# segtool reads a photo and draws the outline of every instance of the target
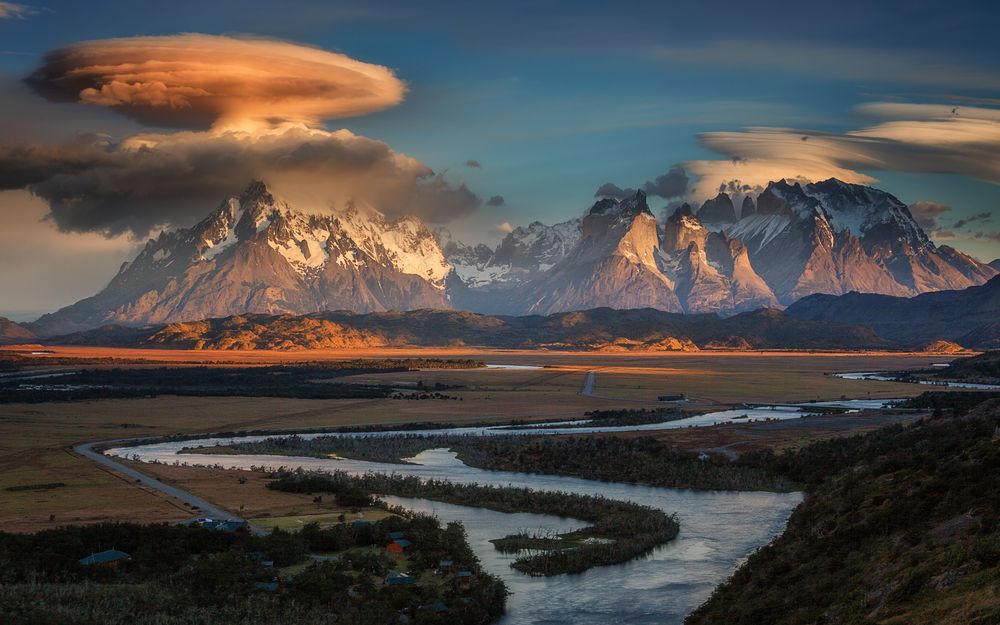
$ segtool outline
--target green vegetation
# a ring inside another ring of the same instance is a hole
[[[1000,350],[994,350],[970,357],[956,359],[945,369],[934,372],[934,377],[977,383],[1000,383]]]
[[[677,408],[654,408],[652,409],[619,409],[597,410],[584,413],[594,426],[607,427],[643,425],[654,423],[661,423],[679,420],[691,417],[694,413],[683,411]],[[539,429],[566,427],[556,423],[547,425],[535,426]]]
[[[322,529],[310,524],[295,534],[278,531],[263,537],[183,526],[110,524],[49,530],[32,535],[0,534],[0,622],[28,625],[94,625],[113,622],[146,625],[213,625],[220,623],[303,625],[324,624],[380,625],[397,622],[404,613],[415,623],[486,624],[501,615],[507,593],[501,581],[482,572],[459,523],[442,528],[432,517],[415,515],[408,518],[394,516],[370,524],[341,524]],[[407,558],[389,557],[384,551],[389,532],[401,531],[415,544]],[[83,566],[78,559],[111,548],[126,552],[132,558],[112,565]],[[453,560],[455,570],[473,571],[473,577],[463,581],[451,574],[434,574],[441,559]],[[403,568],[416,578],[414,585],[387,586],[387,576]],[[336,557],[314,562],[305,555],[310,552],[335,553]],[[448,608],[443,614],[432,607],[440,602]],[[257,586],[277,580],[273,590]]]
[[[389,359],[316,362],[298,365],[247,367],[229,367],[207,366],[139,368],[101,368],[66,371],[46,377],[8,377],[0,380],[0,403],[66,401],[90,399],[146,397],[160,395],[274,397],[316,399],[380,398],[393,397],[408,399],[452,399],[438,392],[444,388],[417,388],[415,393],[403,393],[388,385],[328,382],[337,378],[361,374],[401,372],[429,368],[473,368],[485,366],[482,362],[469,360],[413,359]]]
[[[701,460],[691,454],[673,450],[652,438],[523,436],[519,435],[482,437],[401,435],[396,436],[341,437],[329,436],[306,439],[296,436],[233,444],[225,447],[189,448],[188,453],[232,453],[301,456],[326,458],[331,455],[374,462],[397,463],[428,449],[448,448],[456,452],[465,464],[483,469],[539,473],[580,477],[595,480],[646,484],[659,487],[690,488],[713,490],[765,490],[786,492],[794,489],[793,482],[766,463],[744,464],[715,459]]]
[[[983,393],[926,393],[911,404],[936,409],[940,416],[924,419],[910,426],[894,425],[860,436],[818,442],[794,452],[749,454],[740,461],[778,471],[806,487],[810,496],[794,512],[783,535],[751,556],[729,581],[718,588],[709,601],[686,619],[688,625],[715,623],[793,625],[817,623],[872,624],[932,623],[943,625],[1000,623],[1000,488],[1000,401]]]
[[[479,507],[502,512],[526,512],[573,518],[592,523],[589,527],[563,535],[544,544],[536,542],[529,545],[514,543],[521,536],[508,536],[497,545],[505,551],[529,548],[541,551],[519,557],[512,563],[512,567],[529,575],[548,576],[566,573],[579,573],[596,566],[623,563],[644,555],[676,537],[679,527],[675,518],[661,511],[646,506],[599,497],[557,492],[539,492],[523,488],[474,485],[435,480],[424,481],[415,477],[371,474],[355,477],[342,473],[298,472],[280,472],[268,487],[288,492],[311,493],[332,493],[336,496],[359,488],[370,493],[427,499],[460,505]]]

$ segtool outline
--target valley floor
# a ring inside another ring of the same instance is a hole
[[[656,407],[659,394],[685,393],[691,400],[684,408],[704,411],[742,402],[795,401],[849,397],[906,397],[925,390],[911,384],[843,380],[825,374],[838,371],[898,369],[930,365],[948,357],[898,354],[682,353],[633,354],[526,352],[491,350],[376,350],[364,352],[186,352],[162,350],[55,348],[51,357],[169,360],[174,363],[234,361],[247,364],[384,356],[474,358],[490,363],[540,365],[543,370],[435,370],[351,377],[404,386],[445,384],[464,387],[449,392],[462,400],[303,400],[299,399],[166,397],[61,403],[0,404],[0,525],[16,531],[30,531],[72,523],[91,523],[107,520],[178,520],[191,516],[191,510],[101,468],[71,452],[72,444],[101,440],[241,430],[419,422],[464,423],[487,420],[577,418],[594,409]],[[804,420],[796,425],[758,424],[684,430],[661,435],[683,449],[737,449],[772,445],[793,446],[809,440],[877,426],[872,422]],[[595,397],[579,394],[589,371],[596,371]],[[293,504],[286,512],[300,512]]]

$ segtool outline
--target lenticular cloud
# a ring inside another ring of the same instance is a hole
[[[320,120],[360,115],[382,110],[402,102],[407,87],[390,69],[317,48],[275,40],[191,34],[168,36],[123,38],[83,42],[49,52],[43,65],[26,80],[39,93],[49,99],[110,107],[144,123],[174,128],[242,130],[285,123],[316,125]]]
[[[61,230],[142,236],[154,228],[189,224],[222,198],[243,188],[252,179],[263,178],[287,198],[313,210],[352,201],[371,203],[389,216],[412,215],[441,223],[478,209],[481,200],[464,185],[454,186],[418,160],[393,150],[386,144],[343,130],[331,131],[322,126],[322,120],[371,113],[400,103],[406,87],[389,69],[316,48],[276,40],[185,34],[173,36],[124,38],[85,42],[53,51],[26,82],[47,99],[107,107],[146,124],[184,129],[178,132],[136,134],[117,141],[95,133],[58,145],[0,143],[0,190],[25,189],[49,202],[50,218]]]

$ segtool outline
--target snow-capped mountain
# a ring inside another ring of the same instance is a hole
[[[854,291],[909,296],[928,291],[963,288],[984,283],[997,271],[947,246],[935,246],[914,220],[905,204],[884,191],[830,179],[816,184],[790,184],[783,180],[771,184],[758,196],[755,209],[744,212],[738,222],[726,228],[727,235],[746,244],[752,265],[772,289],[783,305],[814,293],[840,294]]]
[[[837,295],[853,291],[903,296],[983,284],[999,271],[947,246],[936,246],[919,227],[905,205],[886,192],[833,179],[803,186],[782,181],[772,183],[755,199],[744,198],[738,216],[731,198],[722,193],[695,210],[683,204],[659,227],[642,192],[624,200],[601,198],[581,217],[550,226],[537,222],[511,230],[496,247],[464,245],[443,228],[432,233],[418,218],[388,219],[374,207],[354,203],[322,214],[305,214],[273,195],[263,182],[253,182],[242,195],[226,199],[201,222],[189,228],[161,233],[115,276],[103,291],[26,326],[43,337],[115,323],[141,325],[255,313],[303,314],[324,310],[371,311],[454,308],[493,314],[544,314],[594,308],[655,308],[670,312],[731,314],[763,307],[779,307],[816,292]]]
[[[273,195],[263,182],[255,181],[238,197],[228,198],[204,220],[192,227],[164,233],[149,242],[133,261],[124,265],[103,292],[40,319],[31,325],[40,333],[51,335],[110,323],[145,324],[216,317],[253,312],[302,314],[319,310],[349,309],[358,312],[448,307],[444,283],[451,270],[433,234],[415,217],[391,221],[371,207],[353,204],[331,214],[312,215],[299,212]]]
[[[579,217],[550,226],[535,221],[525,227],[519,226],[507,234],[494,250],[482,244],[472,247],[456,241],[446,229],[438,229],[436,233],[440,244],[456,275],[469,287],[507,287],[519,285],[550,269],[574,249],[581,239],[582,221]]]

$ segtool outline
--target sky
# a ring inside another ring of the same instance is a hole
[[[496,243],[510,225],[568,220],[590,207],[598,190],[645,188],[655,210],[682,201],[700,202],[725,188],[752,193],[773,178],[840,178],[883,188],[905,201],[934,239],[988,261],[1000,256],[1000,45],[994,31],[1000,8],[987,2],[702,2],[698,3],[557,1],[451,2],[174,1],[169,3],[24,1],[0,3],[0,314],[26,319],[95,293],[158,229],[190,225],[259,174],[305,210],[362,198],[390,215],[417,214],[434,226],[444,225],[466,241]]]

